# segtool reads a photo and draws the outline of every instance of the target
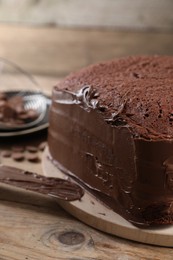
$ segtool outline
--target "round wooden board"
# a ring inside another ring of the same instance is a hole
[[[111,234],[124,238],[144,243],[162,246],[173,247],[173,226],[169,226],[155,229],[141,229],[134,226],[119,215],[117,214],[97,200],[92,194],[85,190],[85,194],[81,200],[82,201],[67,202],[58,200],[58,202],[64,209],[77,218],[81,221],[97,229],[105,232]],[[47,147],[43,154],[42,162],[43,174],[50,177],[55,177],[66,178],[68,177],[55,167],[48,158],[49,158],[49,152]]]

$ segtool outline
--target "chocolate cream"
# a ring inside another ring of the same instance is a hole
[[[124,107],[123,103],[116,112],[107,118],[103,107],[99,104],[97,91],[92,86],[84,86],[76,92],[54,88],[52,104],[50,111],[50,123],[48,139],[48,144],[50,152],[50,158],[57,167],[65,173],[71,176],[81,183],[91,192],[104,203],[130,222],[137,226],[143,227],[167,224],[173,224],[173,139],[153,138],[147,139],[135,134],[133,128],[120,116]]]
[[[83,189],[78,185],[68,180],[64,180],[59,178],[55,178],[42,176],[31,172],[8,166],[0,165],[0,182],[6,184],[17,187],[22,189],[31,191],[50,196],[59,199],[63,200],[68,201],[80,200],[83,197],[84,193]]]

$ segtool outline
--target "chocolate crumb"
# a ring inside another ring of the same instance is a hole
[[[4,151],[0,151],[2,152],[0,153],[2,157],[8,158],[11,157],[11,151],[9,150],[2,150]]]
[[[12,153],[12,158],[16,161],[23,161],[25,158],[24,154],[20,152],[16,152]]]
[[[12,151],[17,152],[24,152],[25,148],[22,146],[13,146],[12,149]]]
[[[6,103],[6,101],[2,99],[2,101],[0,98],[0,110]]]
[[[26,110],[25,107],[25,101],[23,97],[21,96],[16,95],[8,97],[6,93],[4,92],[0,92],[0,111],[1,115],[0,117],[0,121],[11,126],[15,126],[20,125],[31,122],[37,119],[39,115],[37,111],[38,110],[32,109]]]
[[[6,100],[6,98],[7,98],[5,93],[1,92],[0,93],[0,100]]]
[[[30,153],[26,155],[26,159],[30,162],[36,163],[40,162],[40,158],[39,158],[38,154],[30,154]]]
[[[41,142],[38,147],[39,150],[43,151],[45,149],[47,142]]]
[[[34,146],[26,146],[26,149],[28,152],[35,153],[38,151],[38,148]]]
[[[103,213],[97,213],[104,216],[107,214]]]
[[[27,115],[29,119],[35,120],[38,116],[38,115],[37,111],[36,111],[32,109],[31,109],[27,111]]]

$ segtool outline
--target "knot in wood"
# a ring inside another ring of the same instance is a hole
[[[58,238],[61,243],[71,246],[80,244],[84,242],[85,241],[85,237],[82,233],[74,231],[67,231],[69,232],[64,232],[59,235]]]

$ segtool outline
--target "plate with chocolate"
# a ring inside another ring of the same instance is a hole
[[[30,133],[41,130],[48,127],[48,112],[50,103],[50,99],[40,92],[36,91],[8,91],[4,92],[0,92],[0,137],[21,135]]]
[[[34,78],[30,74],[26,72],[17,65],[12,62],[2,58],[0,58],[0,81],[1,85],[0,94],[0,137],[21,135],[34,132],[46,128],[48,125],[48,111],[50,103],[50,99],[43,94]]]

